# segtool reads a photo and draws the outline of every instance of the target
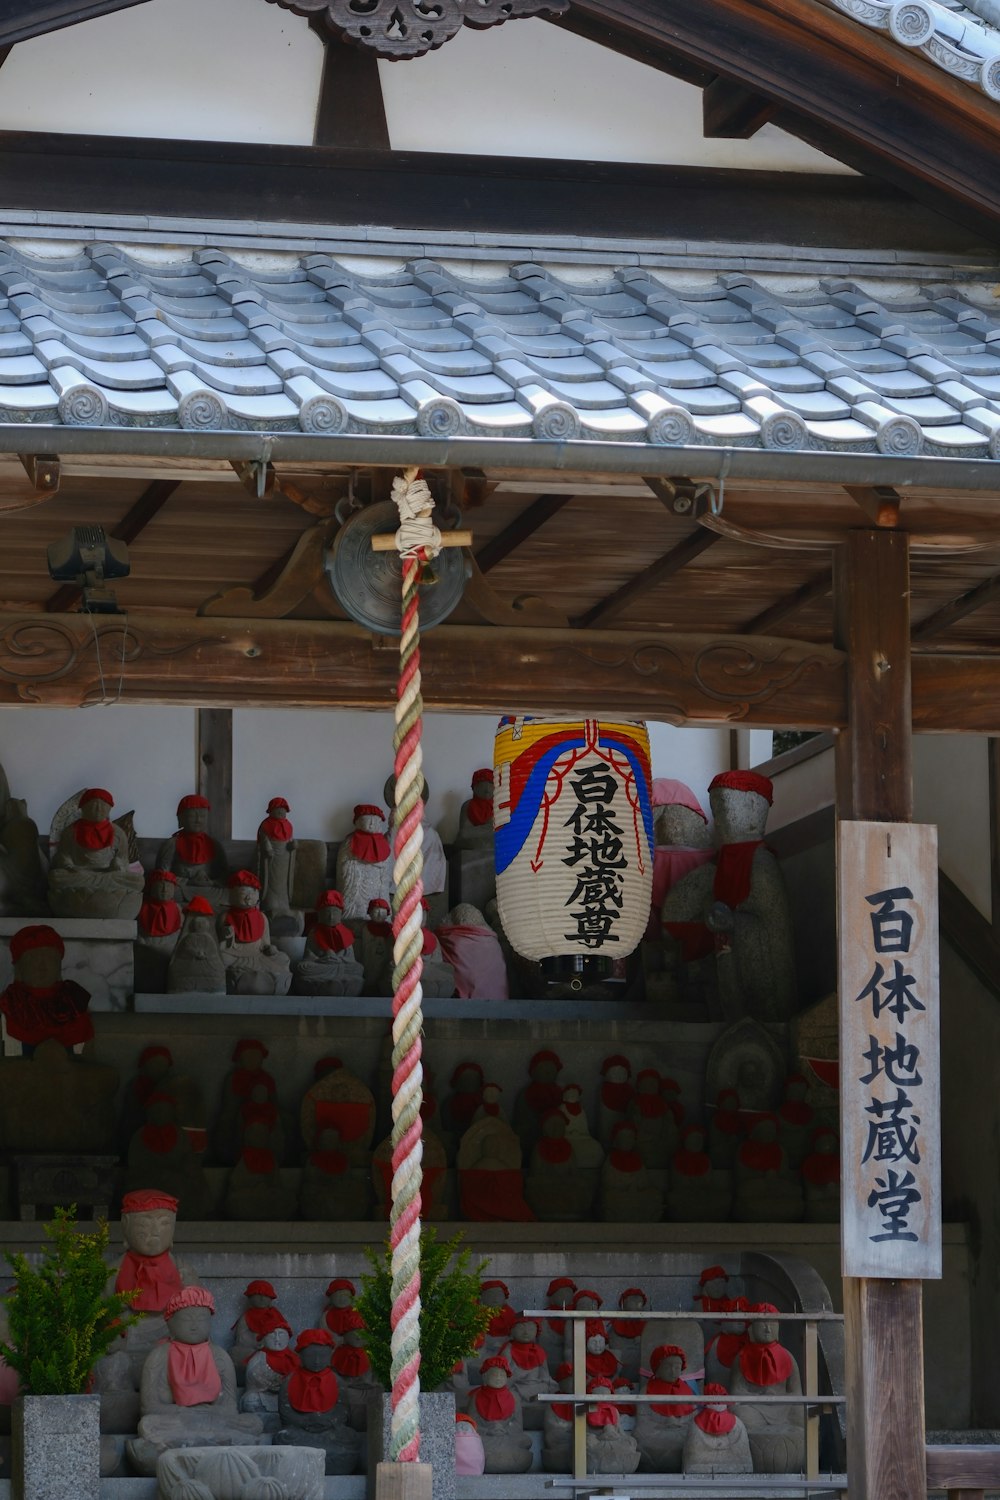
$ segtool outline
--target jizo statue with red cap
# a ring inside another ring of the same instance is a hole
[[[226,971],[221,952],[213,907],[207,896],[196,894],[184,905],[182,926],[173,952],[167,965],[166,988],[168,993],[226,993]]]
[[[292,906],[292,895],[298,846],[290,818],[290,808],[287,799],[279,795],[269,800],[266,815],[257,829],[257,873],[261,881],[261,907],[268,917],[274,934],[283,937],[300,934],[303,927],[303,913]]]
[[[227,991],[237,994],[287,994],[291,983],[290,959],[272,943],[268,919],[260,909],[260,880],[250,871],[242,869],[230,875],[227,883],[228,907],[220,921],[220,950],[226,970]]]
[[[134,919],[141,907],[144,879],[141,871],[131,871],[128,837],[124,831],[109,819],[114,802],[111,793],[102,788],[89,788],[80,793],[78,800],[78,817],[62,830],[48,878],[50,904],[55,915],[71,918]]]
[[[661,912],[666,939],[673,945],[673,959],[682,965],[714,958],[721,1011],[726,1020],[748,1015],[764,1021],[784,1021],[795,1011],[796,993],[792,927],[784,881],[776,859],[764,843],[766,822],[774,791],[769,779],[751,771],[731,771],[718,775],[708,787],[717,847],[715,860],[686,874],[667,894]]]
[[[458,833],[454,844],[454,848],[475,850],[492,849],[494,828],[494,771],[490,766],[475,771],[471,778],[472,797],[463,804],[460,812]]]
[[[510,1386],[511,1365],[503,1355],[494,1355],[484,1360],[481,1366],[482,1384],[472,1389],[467,1400],[466,1409],[476,1423],[484,1448],[486,1474],[527,1473],[532,1463],[532,1441],[524,1431],[521,1399]]]
[[[340,1401],[339,1383],[331,1365],[334,1337],[324,1328],[305,1329],[298,1337],[295,1347],[301,1365],[286,1380],[279,1395],[279,1410],[282,1426],[273,1439],[274,1444],[324,1448],[326,1456],[325,1471],[329,1475],[354,1473],[360,1456],[360,1434],[348,1426],[346,1403]]]
[[[257,1324],[259,1331],[255,1339],[253,1352],[247,1357],[245,1365],[245,1389],[239,1401],[240,1412],[259,1416],[263,1423],[265,1432],[273,1433],[279,1429],[278,1398],[284,1381],[301,1366],[299,1357],[291,1347],[292,1329],[277,1307],[273,1305],[259,1310]],[[238,1346],[234,1345],[232,1352],[239,1376]]]
[[[344,915],[346,919],[360,921],[367,918],[370,904],[375,898],[390,901],[393,863],[385,811],[376,804],[357,804],[353,811],[353,830],[341,844],[337,854],[336,870],[337,886],[344,896]]]
[[[178,830],[161,845],[157,857],[157,867],[172,871],[177,877],[186,899],[202,888],[205,894],[210,894],[205,888],[220,888],[226,879],[226,864],[223,849],[208,832],[211,809],[211,804],[205,796],[193,793],[181,798],[177,808]]]
[[[344,922],[344,898],[338,890],[330,888],[320,894],[306,940],[304,956],[294,965],[293,994],[322,994],[352,996],[360,994],[364,979],[364,971],[356,950],[354,930]]]
[[[63,940],[51,926],[39,924],[22,927],[9,941],[15,977],[0,997],[0,1006],[9,1036],[21,1044],[23,1054],[29,1058],[40,1043],[53,1038],[68,1049],[92,1039],[94,1030],[88,1011],[90,994],[76,983],[62,978]]]

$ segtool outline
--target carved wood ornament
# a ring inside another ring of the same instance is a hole
[[[322,21],[333,35],[372,51],[379,57],[396,60],[419,57],[449,41],[466,25],[476,29],[486,29],[512,19],[565,14],[570,0],[269,0],[298,15]]]

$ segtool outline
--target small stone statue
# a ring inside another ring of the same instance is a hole
[[[437,933],[444,958],[455,973],[455,994],[460,998],[496,1000],[509,998],[508,981],[503,951],[496,934],[478,908],[468,903],[459,903],[451,911]]]
[[[111,794],[102,788],[90,788],[81,793],[78,801],[79,817],[62,831],[48,880],[50,906],[56,915],[70,918],[135,919],[142,903],[143,875],[131,870],[128,838],[125,831],[110,821],[109,814],[114,804]]]
[[[207,1135],[204,1106],[200,1086],[194,1078],[176,1069],[170,1048],[161,1043],[152,1043],[140,1051],[137,1064],[138,1071],[124,1091],[118,1132],[123,1154],[127,1154],[128,1146],[134,1133],[146,1123],[146,1106],[152,1093],[165,1092],[175,1101],[178,1119],[191,1138],[192,1147],[197,1151],[204,1150]]]
[[[802,1190],[797,1175],[790,1174],[778,1136],[779,1125],[775,1115],[765,1114],[754,1119],[747,1137],[738,1149],[734,1171],[733,1218],[743,1222],[796,1222],[802,1218],[803,1210]]]
[[[524,1433],[521,1403],[515,1392],[509,1388],[510,1366],[505,1357],[494,1355],[484,1360],[481,1369],[483,1383],[470,1392],[466,1409],[476,1422],[483,1445],[486,1473],[524,1473],[530,1469],[532,1460],[531,1439]]]
[[[475,1221],[531,1221],[536,1217],[524,1198],[524,1179],[520,1141],[510,1126],[498,1116],[485,1115],[472,1123],[462,1136],[456,1156],[459,1184],[459,1197],[462,1216]]]
[[[249,870],[238,870],[228,879],[229,907],[221,921],[220,951],[226,969],[227,991],[236,994],[287,994],[291,981],[289,957],[272,944],[268,919],[259,908],[260,882]]]
[[[542,1430],[544,1414],[543,1407],[536,1399],[539,1394],[556,1391],[556,1383],[549,1374],[546,1351],[538,1341],[539,1325],[534,1319],[518,1318],[512,1326],[509,1341],[501,1351],[508,1361],[511,1371],[509,1386],[521,1399],[524,1430]]]
[[[713,1167],[721,1169],[731,1169],[735,1164],[736,1156],[745,1133],[745,1119],[741,1112],[740,1096],[736,1089],[724,1088],[718,1092],[715,1106],[710,1117],[708,1147]]]
[[[125,1185],[127,1191],[140,1190],[143,1182],[156,1181],[162,1190],[178,1199],[186,1219],[203,1219],[207,1217],[212,1194],[198,1158],[194,1153],[189,1135],[179,1124],[176,1100],[166,1090],[156,1090],[148,1096],[145,1106],[145,1122],[133,1135],[128,1146]]]
[[[421,980],[424,995],[430,998],[450,998],[455,994],[457,981],[454,971],[446,961],[438,938],[427,926],[430,902],[424,897],[421,902],[421,923],[423,928],[422,947],[422,960],[423,966]]]
[[[632,1121],[620,1120],[614,1128],[610,1148],[601,1173],[600,1217],[608,1222],[656,1222],[662,1217],[663,1207],[662,1193],[648,1173],[637,1148],[637,1131]]]
[[[365,922],[361,934],[361,954],[364,978],[364,994],[369,995],[388,995],[392,987],[391,983],[393,964],[393,935],[390,917],[391,909],[389,899],[377,897],[370,901]]]
[[[265,1432],[273,1434],[279,1429],[278,1398],[284,1380],[300,1366],[299,1356],[290,1348],[291,1327],[275,1306],[262,1310],[259,1326],[261,1330],[255,1339],[255,1350],[245,1361],[245,1388],[239,1400],[239,1411],[260,1417]]]
[[[353,1325],[355,1309],[356,1287],[350,1279],[341,1277],[331,1280],[324,1294],[328,1301],[323,1314],[323,1323],[334,1338],[336,1343],[343,1340],[347,1332]]]
[[[729,1410],[727,1403],[723,1400],[701,1406],[694,1418],[685,1439],[682,1460],[682,1471],[686,1474],[713,1475],[753,1473],[753,1467],[747,1431],[741,1419]],[[704,1385],[704,1395],[726,1397],[727,1391],[723,1385],[710,1382]]]
[[[303,914],[291,906],[297,848],[293,827],[289,817],[289,804],[284,797],[276,797],[269,800],[267,814],[257,829],[257,870],[261,883],[261,906],[269,920],[272,932],[277,936],[294,936],[302,932]]]
[[[92,1039],[94,1030],[88,1010],[91,995],[75,982],[62,979],[62,961],[65,951],[63,940],[51,926],[40,924],[21,928],[9,939],[15,978],[0,995],[0,1007],[9,1037],[21,1043],[23,1057],[30,1058],[39,1044],[52,1038],[69,1050]]]
[[[542,1132],[541,1121],[550,1110],[558,1110],[564,1102],[563,1090],[557,1079],[563,1065],[555,1051],[546,1049],[536,1052],[528,1064],[529,1082],[516,1097],[512,1122],[521,1140],[525,1153],[529,1154]]]
[[[243,1145],[238,1159],[229,1172],[224,1201],[224,1212],[228,1218],[246,1221],[287,1221],[294,1216],[297,1199],[296,1187],[283,1181],[280,1170],[281,1134],[273,1129],[277,1122],[277,1113],[272,1105],[251,1105],[243,1108]]]
[[[641,1364],[640,1353],[643,1334],[647,1326],[645,1321],[638,1318],[611,1318],[611,1330],[613,1338],[612,1349],[618,1360],[625,1378],[631,1381],[638,1380]],[[627,1287],[618,1297],[619,1312],[636,1313],[649,1309],[649,1298],[640,1287]]]
[[[573,1468],[573,1421],[574,1413],[572,1401],[546,1403],[543,1424],[542,1467],[547,1473],[570,1473]],[[559,1391],[568,1395],[574,1390],[572,1366],[567,1360],[557,1365],[555,1377]]]
[[[385,831],[386,818],[381,808],[373,804],[360,804],[354,807],[353,818],[354,831],[340,844],[336,865],[337,886],[344,894],[344,912],[347,920],[361,920],[367,918],[370,902],[377,897],[388,901],[391,895],[392,861],[390,843]]]
[[[361,993],[365,972],[356,957],[354,931],[342,921],[344,902],[339,890],[329,889],[322,893],[317,903],[314,923],[306,937],[305,956],[295,964],[292,991],[297,994],[357,995]]]
[[[545,1349],[550,1368],[555,1368],[563,1359],[567,1327],[567,1320],[558,1316],[545,1319],[539,1331],[539,1340]],[[570,1306],[577,1289],[576,1283],[569,1276],[559,1276],[551,1279],[546,1293],[547,1301],[547,1308],[557,1311],[564,1311]]]
[[[491,1311],[492,1315],[482,1346],[485,1356],[495,1353],[509,1341],[513,1329],[518,1320],[516,1312],[509,1302],[510,1290],[506,1283],[499,1279],[494,1278],[480,1282],[480,1304]]]
[[[675,884],[663,903],[662,918],[669,933],[677,922],[684,925],[680,937],[690,937],[691,929],[703,923],[705,938],[700,950],[715,954],[719,996],[723,1015],[730,1020],[749,1015],[763,1021],[784,1021],[794,1013],[796,996],[793,937],[786,890],[777,860],[763,844],[767,815],[773,796],[772,782],[753,771],[730,771],[718,775],[710,785],[709,795],[719,846],[714,864],[696,869]]]
[[[282,1427],[273,1437],[274,1444],[322,1448],[325,1453],[325,1471],[327,1475],[353,1473],[360,1459],[360,1436],[346,1424],[346,1404],[340,1404],[338,1381],[330,1365],[335,1340],[325,1329],[305,1329],[297,1338],[296,1349],[301,1366],[288,1376],[279,1395],[279,1411]]]
[[[727,1169],[715,1169],[709,1154],[705,1149],[705,1132],[702,1126],[690,1125],[683,1128],[680,1147],[671,1158],[665,1201],[665,1217],[674,1222],[725,1222],[730,1218],[732,1203],[732,1173]]]
[[[615,1401],[619,1414],[619,1425],[623,1432],[632,1433],[635,1427],[636,1404],[623,1399],[634,1394],[639,1390],[639,1376],[630,1381],[625,1375],[620,1375],[612,1382],[612,1388],[615,1395]]]
[[[831,1127],[822,1126],[814,1131],[811,1151],[802,1162],[800,1170],[804,1193],[806,1221],[816,1223],[837,1223],[840,1219],[840,1182],[841,1166],[838,1135]]]
[[[368,1218],[370,1206],[370,1193],[368,1177],[364,1170],[354,1166],[343,1147],[339,1130],[328,1126],[317,1133],[314,1149],[310,1151],[303,1166],[299,1190],[299,1212],[303,1218],[312,1221],[331,1221],[356,1222]]]
[[[680,1109],[661,1093],[661,1079],[657,1068],[645,1068],[638,1072],[633,1096],[627,1112],[636,1129],[637,1148],[645,1167],[657,1170],[666,1169],[679,1143],[678,1126],[675,1111]]]
[[[0,765],[0,915],[15,916],[36,916],[48,910],[47,877],[41,854],[38,827],[28,815],[26,801],[11,796],[7,776]]]
[[[189,794],[181,799],[177,808],[178,830],[160,846],[157,859],[157,868],[170,870],[177,876],[185,900],[199,893],[205,896],[213,906],[221,902],[226,875],[226,866],[223,850],[207,832],[211,805],[207,798],[197,794]]]
[[[685,1402],[665,1402],[639,1405],[634,1434],[642,1455],[640,1467],[643,1472],[680,1472],[685,1441],[695,1407]],[[645,1387],[646,1394],[674,1397],[693,1395],[691,1387],[681,1376],[686,1364],[683,1350],[677,1345],[661,1345],[652,1352],[650,1366],[653,1372]]]
[[[474,772],[471,779],[472,798],[465,802],[460,811],[458,832],[454,844],[454,848],[478,850],[484,847],[491,849],[493,844],[494,784],[494,771],[490,768],[483,768]]]
[[[367,1428],[367,1402],[369,1394],[380,1387],[372,1374],[370,1359],[364,1344],[365,1325],[361,1314],[355,1309],[351,1309],[345,1322],[345,1330],[341,1341],[336,1344],[331,1357],[331,1367],[339,1382],[341,1401],[345,1403],[351,1426],[359,1430]]]
[[[455,1447],[455,1476],[481,1476],[485,1470],[485,1452],[474,1420],[467,1412],[458,1412],[456,1416]]]
[[[542,1220],[580,1222],[589,1218],[595,1191],[594,1175],[592,1171],[581,1169],[576,1160],[574,1141],[568,1135],[568,1120],[560,1108],[548,1110],[541,1120],[541,1135],[537,1138],[531,1158],[525,1185],[526,1198],[537,1217]]]
[[[779,1311],[773,1304],[762,1303],[752,1306],[747,1338],[734,1365],[730,1385],[731,1394],[758,1394],[768,1396],[801,1394],[801,1383],[797,1365],[792,1355],[778,1342]],[[803,1470],[805,1459],[805,1408],[797,1405],[740,1405],[741,1416],[749,1436],[754,1471],[761,1473],[797,1473]]]
[[[217,936],[213,909],[207,897],[195,894],[185,906],[183,925],[167,967],[166,993],[226,993],[226,973]]]
[[[299,1113],[299,1125],[302,1138],[309,1150],[315,1148],[321,1131],[336,1130],[339,1136],[339,1149],[344,1150],[353,1166],[360,1168],[368,1166],[370,1149],[374,1136],[376,1111],[374,1096],[369,1088],[346,1067],[341,1066],[326,1073],[311,1085],[302,1098]]]
[[[181,909],[176,899],[177,891],[177,877],[170,871],[154,870],[146,879],[145,897],[138,913],[135,955],[135,985],[138,992],[159,993],[165,991],[168,962],[176,947],[183,920]]]
[[[705,1351],[706,1370],[714,1373],[715,1377],[724,1381],[728,1380],[733,1361],[738,1355],[746,1339],[746,1324],[728,1319],[709,1326],[713,1330]],[[699,1305],[704,1313],[737,1313],[749,1307],[746,1298],[729,1296],[729,1275],[722,1266],[714,1265],[702,1270],[694,1302]]]
[[[634,1097],[634,1090],[631,1080],[631,1064],[623,1055],[617,1054],[605,1058],[601,1067],[602,1082],[599,1095],[598,1128],[598,1137],[605,1151],[610,1149],[615,1128],[620,1123],[627,1122]]]
[[[794,1170],[799,1169],[808,1150],[814,1127],[814,1111],[807,1101],[808,1081],[802,1074],[792,1074],[785,1079],[784,1096],[778,1110],[780,1140],[789,1167]]]
[[[586,1420],[587,1426],[587,1472],[598,1474],[631,1474],[638,1469],[641,1455],[635,1439],[620,1426],[619,1407],[610,1399],[614,1394],[614,1382],[606,1377],[597,1377],[587,1384],[588,1393],[606,1392],[609,1399],[588,1407]]]
[[[277,1312],[277,1295],[271,1283],[262,1279],[256,1279],[247,1284],[243,1294],[246,1306],[232,1326],[234,1333],[234,1341],[230,1351],[237,1372],[259,1348],[259,1339],[272,1324],[272,1314]]]
[[[587,1319],[585,1344],[586,1354],[586,1372],[588,1379],[606,1378],[610,1381],[617,1377],[620,1372],[620,1361],[610,1346],[608,1326],[603,1319]]]
[[[159,1455],[171,1447],[253,1445],[261,1441],[262,1423],[258,1417],[238,1413],[235,1369],[228,1353],[211,1341],[211,1321],[215,1311],[214,1297],[205,1287],[189,1286],[174,1294],[164,1309],[168,1339],[151,1350],[142,1368],[139,1437],[127,1445],[130,1463],[138,1474],[154,1475]]]
[[[454,1137],[461,1136],[477,1116],[481,1104],[484,1081],[483,1069],[477,1062],[466,1060],[456,1065],[450,1080],[452,1092],[445,1100],[442,1110],[442,1120],[445,1130]]]
[[[654,859],[652,903],[653,930],[658,936],[662,904],[667,894],[680,879],[712,858],[712,843],[705,812],[699,800],[688,786],[678,780],[657,777],[653,782],[652,797],[654,812]]]
[[[591,1135],[589,1122],[582,1103],[582,1087],[575,1082],[564,1086],[560,1108],[567,1120],[566,1134],[572,1145],[574,1162],[577,1170],[588,1175],[591,1188],[591,1200],[595,1195],[598,1187],[599,1173],[604,1161],[605,1153],[599,1142]]]
[[[231,1058],[233,1066],[223,1081],[219,1114],[214,1133],[214,1154],[219,1161],[227,1165],[234,1164],[242,1145],[242,1113],[244,1105],[274,1099],[277,1091],[275,1079],[262,1065],[269,1054],[267,1047],[258,1038],[244,1037],[236,1041]]]

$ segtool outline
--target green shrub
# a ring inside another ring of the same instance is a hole
[[[84,1393],[94,1364],[107,1353],[121,1329],[139,1320],[129,1310],[136,1293],[105,1293],[110,1270],[104,1258],[108,1245],[107,1222],[100,1221],[95,1232],[89,1234],[75,1228],[75,1206],[56,1210],[52,1222],[44,1226],[48,1242],[36,1267],[22,1254],[4,1253],[17,1281],[7,1300],[10,1344],[0,1343],[0,1353],[19,1376],[23,1393],[36,1395]]]
[[[456,1363],[473,1352],[495,1312],[479,1302],[480,1283],[486,1260],[470,1270],[470,1250],[461,1247],[461,1232],[446,1242],[439,1242],[434,1227],[423,1229],[421,1240],[420,1388],[431,1392],[449,1378]],[[356,1305],[365,1323],[365,1343],[375,1376],[387,1391],[391,1386],[391,1248],[388,1243],[382,1253],[365,1249],[372,1271],[361,1276],[362,1291]]]

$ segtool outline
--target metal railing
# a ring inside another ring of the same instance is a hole
[[[547,1309],[524,1311],[525,1319],[545,1320],[555,1317],[572,1324],[572,1353],[573,1389],[571,1393],[539,1394],[535,1399],[547,1405],[556,1402],[573,1403],[573,1479],[576,1484],[588,1480],[586,1407],[597,1404],[642,1405],[654,1404],[715,1405],[778,1405],[803,1406],[806,1411],[806,1462],[804,1475],[789,1486],[789,1476],[720,1476],[714,1482],[711,1476],[697,1476],[697,1489],[717,1484],[720,1492],[752,1494],[763,1482],[768,1489],[794,1488],[801,1493],[807,1489],[846,1490],[846,1475],[820,1475],[820,1417],[845,1403],[846,1397],[819,1391],[819,1323],[843,1323],[843,1314],[826,1311],[767,1314],[767,1322],[803,1324],[803,1392],[799,1395],[768,1396],[751,1394],[721,1395],[687,1394],[672,1396],[628,1392],[618,1403],[605,1392],[586,1393],[586,1323],[600,1318],[600,1312]],[[615,1320],[647,1323],[696,1322],[747,1324],[754,1319],[747,1311],[701,1313],[697,1310],[614,1312]],[[645,1482],[659,1478],[669,1484],[670,1476],[645,1475]],[[608,1476],[589,1476],[597,1488]]]

